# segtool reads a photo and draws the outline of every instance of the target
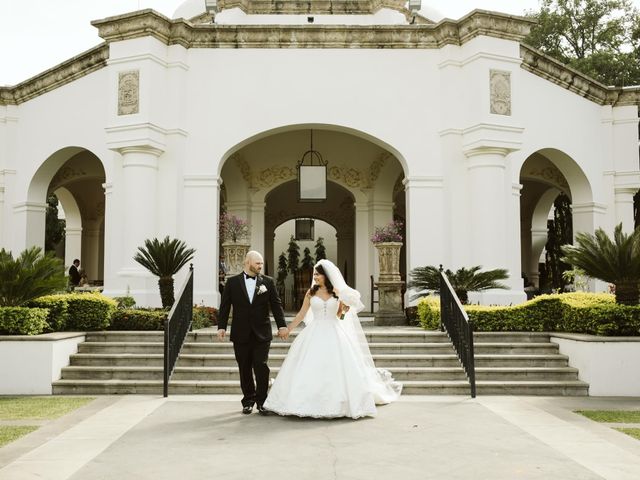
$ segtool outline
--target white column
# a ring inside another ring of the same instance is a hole
[[[370,301],[370,293],[369,289],[370,281],[370,277],[373,271],[373,252],[374,248],[370,241],[371,230],[369,224],[369,219],[370,209],[368,204],[360,203],[354,203],[355,213],[355,275],[348,275],[355,280],[355,285],[352,286],[361,293],[361,298],[364,305],[369,305]]]
[[[81,267],[85,272],[89,281],[97,280],[99,272],[100,233],[100,224],[95,220],[86,220],[83,222],[82,235],[82,248]]]
[[[531,282],[536,288],[540,288],[539,264],[540,262],[540,256],[547,242],[548,235],[548,231],[546,228],[542,229],[536,229],[532,228],[530,232],[531,238],[531,252],[528,259],[529,260],[528,267],[528,275]]]
[[[13,205],[13,232],[11,244],[11,249],[15,257],[27,248],[34,246],[39,246],[44,250],[45,229],[47,205],[46,203],[32,202],[24,202]]]
[[[65,227],[65,265],[68,269],[76,258],[81,260],[82,256],[82,227]]]
[[[514,232],[519,237],[519,224],[512,229],[509,225],[509,218],[513,213],[513,188],[506,190],[506,156],[510,150],[498,147],[480,147],[465,151],[467,162],[469,193],[470,232],[468,245],[471,251],[471,266],[480,265],[483,271],[500,268],[509,270],[510,278],[504,283],[512,288],[512,290],[489,290],[484,292],[470,293],[470,301],[486,304],[503,304],[520,303],[526,299],[521,280],[519,239],[517,248],[518,258],[514,258],[514,249],[507,243],[514,240]],[[518,290],[513,289],[518,281]]]
[[[522,274],[523,270],[522,266],[523,252],[522,238],[520,224],[520,201],[522,185],[518,184],[512,184],[507,235],[508,233],[508,255],[510,262],[507,266],[511,278],[504,282],[513,290],[519,290],[524,292],[524,282],[522,278]]]
[[[164,151],[150,146],[136,146],[134,147],[125,147],[118,149],[122,156],[124,209],[122,221],[123,232],[127,232],[124,238],[124,256],[121,274],[137,274],[146,271],[133,260],[138,246],[144,245],[144,240],[156,237],[157,195],[157,182],[158,158]]]
[[[451,262],[450,253],[446,247],[450,231],[445,224],[445,203],[442,177],[436,176],[411,176],[404,180],[406,200],[406,216],[407,220],[405,246],[406,250],[407,272],[416,267],[431,265],[437,266],[441,264],[447,265]]]
[[[593,234],[596,229],[603,226],[603,221],[607,212],[606,205],[593,202],[572,205],[573,228],[574,245],[576,234],[581,232]],[[608,290],[607,283],[597,280],[591,280],[588,285],[589,291],[604,292]]]
[[[189,247],[197,250],[193,259],[194,268],[194,302],[212,306],[218,306],[220,300],[218,288],[219,234],[219,188],[221,181],[217,176],[209,175],[185,175],[184,179],[183,238]]]
[[[251,245],[251,249],[260,252],[264,255],[265,249],[265,211],[266,203],[262,202],[252,202],[250,206],[250,216],[251,234],[250,239]],[[273,271],[272,265],[270,267]]]
[[[114,189],[113,183],[107,182],[102,185],[105,193],[105,211],[104,234],[104,270],[103,275],[104,285],[104,289],[103,293],[110,296],[124,296],[128,294],[124,285],[118,280],[119,260],[122,255],[121,251],[123,238],[119,235],[123,212],[120,216],[116,200],[113,195]]]
[[[638,190],[637,188],[621,187],[615,187],[615,226],[622,222],[623,231],[629,233],[633,232],[634,228],[634,209],[633,198]]]

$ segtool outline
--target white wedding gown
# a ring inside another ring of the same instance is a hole
[[[368,348],[362,349],[346,331],[344,321],[337,318],[338,300],[333,297],[325,301],[317,296],[311,297],[310,302],[314,320],[302,330],[292,344],[264,405],[267,410],[283,415],[320,418],[348,417],[355,418],[376,415],[376,405],[389,403],[397,399],[403,386],[394,381],[388,371],[378,370],[374,367]]]

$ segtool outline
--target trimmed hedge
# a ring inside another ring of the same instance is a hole
[[[464,307],[476,331],[524,331],[580,333],[608,336],[640,336],[640,306],[627,306],[615,304],[615,296],[608,294],[593,294],[577,292],[564,294],[542,295],[522,304],[514,306],[491,306],[465,305]],[[439,298],[427,297],[419,302],[418,309],[421,326],[427,329],[439,329]]]
[[[114,300],[97,292],[88,292],[86,293],[72,293],[46,296],[37,298],[28,304],[33,307],[47,308],[49,312],[47,320],[48,324],[47,331],[92,331],[103,330],[110,325],[111,317],[116,308],[117,304]]]
[[[49,313],[47,309],[37,308],[13,307],[0,307],[0,334],[5,335],[37,335],[42,333],[48,328],[47,317]]]
[[[213,307],[201,306],[195,305],[193,308],[193,317],[191,329],[194,330],[210,327],[217,325],[217,318],[218,310]]]
[[[65,297],[68,295],[48,295],[30,301],[27,305],[28,307],[45,308],[49,311],[47,318],[47,328],[44,330],[49,332],[62,331],[66,330],[68,319],[68,301]]]
[[[164,322],[168,312],[164,310],[122,309],[117,309],[113,315],[111,321],[111,325],[110,329],[115,330],[164,330]]]

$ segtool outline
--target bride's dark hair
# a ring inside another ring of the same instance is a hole
[[[338,298],[333,289],[334,287],[330,281],[328,276],[322,266],[323,265],[317,265],[314,270],[319,274],[324,276],[325,280],[325,286],[327,290],[333,297]],[[314,284],[310,290],[310,296],[314,296],[320,287],[318,284]]]

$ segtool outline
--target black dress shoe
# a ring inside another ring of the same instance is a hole
[[[243,414],[251,414],[252,412],[253,406],[251,405],[247,406],[243,406],[242,411]]]
[[[269,415],[269,411],[264,408],[264,406],[258,404],[257,409],[260,415],[266,416]]]

